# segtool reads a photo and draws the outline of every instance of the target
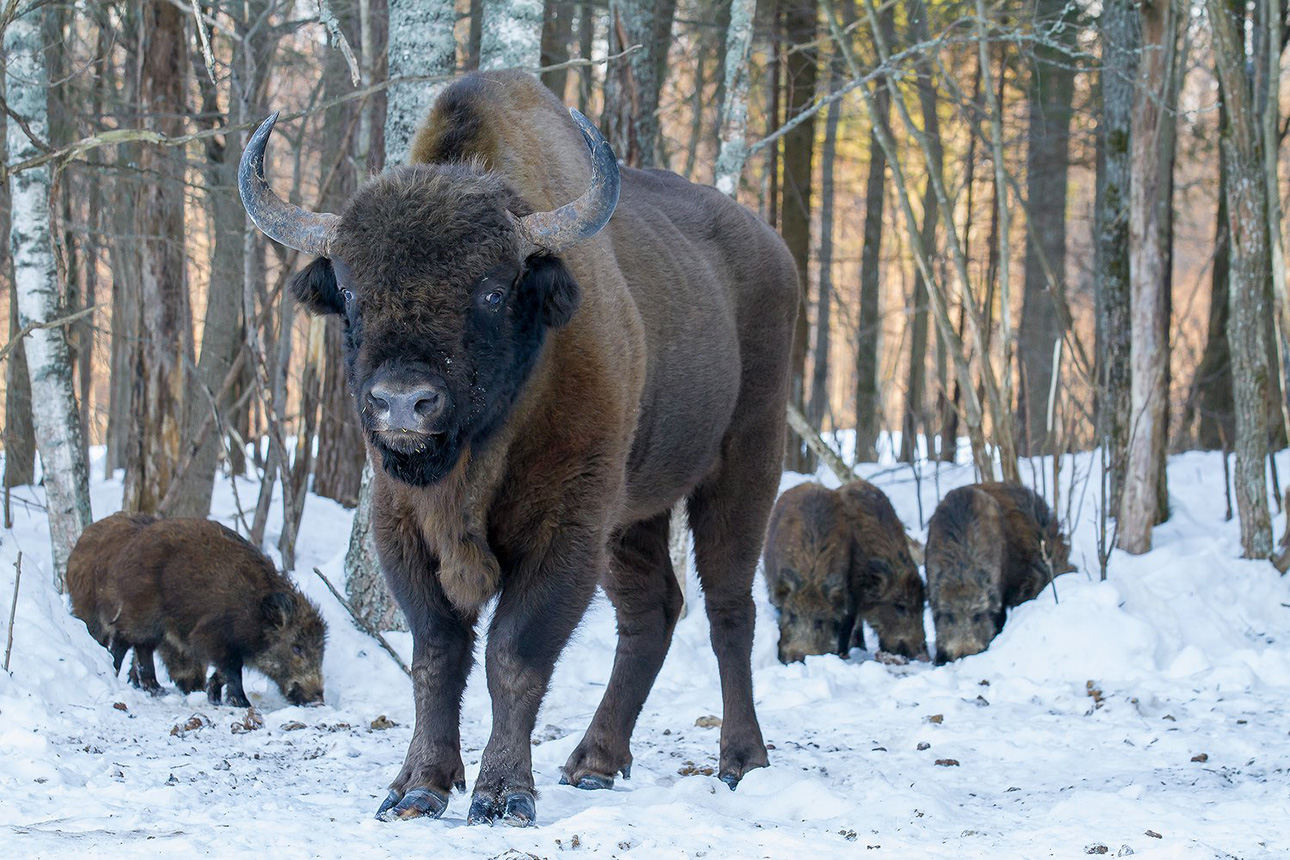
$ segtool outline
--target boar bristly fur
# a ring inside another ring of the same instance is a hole
[[[984,651],[1003,627],[1008,609],[1036,597],[1055,575],[1069,571],[1069,547],[1047,503],[1030,489],[1011,483],[987,483],[956,489],[945,496],[929,523],[926,559],[928,594],[936,630],[937,663],[944,663]]]
[[[246,664],[268,675],[292,704],[320,703],[323,699],[322,661],[326,630],[318,611],[261,551],[221,524],[201,519],[162,520],[140,515],[115,514],[88,527],[69,558],[68,579],[74,614],[85,622],[92,636],[112,652],[117,671],[126,650],[134,648],[131,682],[152,692],[159,692],[153,656],[158,650],[172,679],[184,694],[205,687],[211,703],[219,704],[226,688],[230,704],[248,707],[241,672]],[[207,681],[207,666],[214,669]]]
[[[902,524],[885,495],[871,484],[858,480],[834,492],[816,484],[802,484],[782,494],[772,514],[763,563],[772,604],[779,610],[779,660],[786,663],[801,660],[806,656],[830,653],[846,655],[852,646],[864,648],[863,622],[868,621],[879,637],[878,649],[907,657],[921,656],[927,648],[922,624],[923,584],[910,554]]]

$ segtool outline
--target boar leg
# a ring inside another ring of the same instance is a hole
[[[413,631],[412,671],[416,722],[403,767],[390,786],[389,794],[378,810],[376,818],[387,821],[425,816],[439,817],[445,811],[452,788],[465,791],[464,765],[460,753],[460,720],[461,700],[473,659],[475,613],[463,616],[449,603],[436,574],[436,565],[422,558],[410,559],[404,547],[389,547],[382,556],[388,583]]]
[[[114,674],[119,676],[120,670],[126,654],[130,649],[130,644],[122,640],[119,636],[113,635],[107,646],[113,658]]]
[[[154,650],[153,646],[143,645],[136,645],[129,677],[131,683],[152,695],[159,695],[162,691],[155,674]]]
[[[158,651],[170,677],[182,693],[187,694],[202,688],[206,680],[205,665],[188,652],[167,639],[158,646]]]
[[[618,640],[611,680],[584,738],[565,764],[561,782],[586,789],[612,789],[617,772],[629,778],[632,761],[630,739],[641,710],[665,658],[683,602],[671,562],[668,545],[669,511],[632,527],[619,540],[604,587],[617,612]]]
[[[590,601],[601,573],[605,568],[603,525],[563,524],[540,559],[524,558],[508,575],[490,627],[486,656],[487,681],[492,701],[493,727],[481,760],[481,770],[473,792],[468,824],[492,823],[496,818],[515,826],[528,826],[535,822],[535,798],[531,757],[531,734],[556,661]],[[603,510],[588,511],[590,515],[603,516]]]
[[[218,667],[219,674],[227,688],[228,705],[241,708],[249,708],[250,704],[243,687],[243,667],[241,658],[229,657],[221,661]]]

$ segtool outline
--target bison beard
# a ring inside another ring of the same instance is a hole
[[[551,670],[600,583],[618,612],[619,641],[610,682],[586,735],[565,764],[563,781],[582,788],[606,788],[631,771],[630,737],[669,645],[682,602],[667,548],[669,511],[680,498],[687,503],[724,702],[719,776],[731,786],[768,759],[751,699],[752,579],[779,476],[798,279],[790,254],[773,231],[727,197],[663,171],[619,170],[608,144],[580,114],[571,115],[530,75],[501,72],[467,76],[444,91],[414,144],[412,162],[365,182],[339,215],[308,213],[278,200],[262,175],[270,119],[252,136],[238,176],[247,212],[270,237],[320,257],[295,279],[291,291],[310,310],[344,317],[347,372],[374,463],[373,526],[385,576],[412,629],[416,726],[406,760],[377,816],[386,819],[442,815],[453,787],[465,789],[459,725],[480,610],[495,595],[485,662],[494,715],[467,821],[532,824],[536,816],[530,738]]]

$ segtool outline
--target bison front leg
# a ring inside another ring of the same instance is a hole
[[[474,642],[474,616],[463,618],[448,602],[433,574],[413,580],[394,574],[388,580],[412,628],[414,646],[412,667],[416,720],[414,731],[401,771],[391,784],[388,796],[377,811],[377,819],[389,821],[427,816],[439,818],[447,807],[451,789],[465,790],[464,766],[460,752],[460,714],[461,700],[471,665]]]
[[[588,548],[600,545],[594,536],[571,537],[566,530],[558,548],[553,548],[538,569],[517,569],[505,585],[490,628],[486,657],[488,685],[492,701],[493,729],[483,754],[468,818],[468,824],[493,823],[497,818],[510,825],[527,826],[535,823],[535,797],[531,756],[531,737],[539,707],[546,692],[554,665],[589,603],[604,560],[589,554]]]

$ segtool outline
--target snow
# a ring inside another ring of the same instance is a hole
[[[1193,452],[1170,460],[1172,520],[1154,531],[1155,551],[1137,558],[1115,552],[1105,583],[1097,572],[1096,462],[1084,454],[1065,464],[1061,510],[1072,497],[1074,561],[1082,568],[1014,612],[989,651],[947,666],[888,666],[858,652],[784,667],[775,660],[775,621],[758,579],[755,696],[773,767],[751,773],[734,793],[703,771],[716,765],[718,729],[696,727],[697,718],[722,712],[698,585],[633,740],[633,778],[604,793],[558,786],[559,769],[588,722],[609,675],[614,639],[612,609],[599,597],[557,669],[533,738],[539,826],[529,829],[465,827],[468,798],[454,796],[444,819],[384,824],[371,819],[404,755],[413,719],[410,683],[391,659],[355,627],[311,571],[317,565],[339,586],[350,513],[325,499],[310,497],[300,537],[297,582],[320,605],[330,627],[325,667],[327,706],[291,708],[266,678],[248,671],[247,691],[265,719],[262,730],[232,733],[246,712],[207,704],[202,694],[148,697],[112,675],[109,654],[94,643],[50,585],[48,535],[38,487],[15,490],[13,530],[0,532],[0,609],[10,606],[17,552],[24,558],[10,675],[0,672],[0,853],[12,857],[229,856],[313,857],[404,856],[429,850],[437,857],[550,858],[570,852],[593,858],[793,857],[805,851],[837,857],[948,858],[1077,857],[1089,851],[1154,858],[1284,857],[1290,854],[1290,741],[1284,704],[1290,691],[1290,582],[1265,563],[1239,560],[1238,527],[1225,520],[1221,459]],[[926,464],[916,482],[910,467],[868,467],[915,535],[941,494],[972,479],[970,467]],[[491,719],[482,670],[474,673],[464,701],[463,743],[468,782],[474,779]],[[122,482],[98,479],[93,486],[94,513],[100,518],[120,506]],[[225,479],[216,488],[216,515],[231,524],[234,494]],[[240,498],[255,498],[255,483],[241,480]],[[396,649],[410,653],[409,637],[392,635]],[[211,725],[182,731],[196,713]],[[1033,475],[1051,474],[1050,464],[1037,462]],[[384,714],[394,727],[370,728]]]

